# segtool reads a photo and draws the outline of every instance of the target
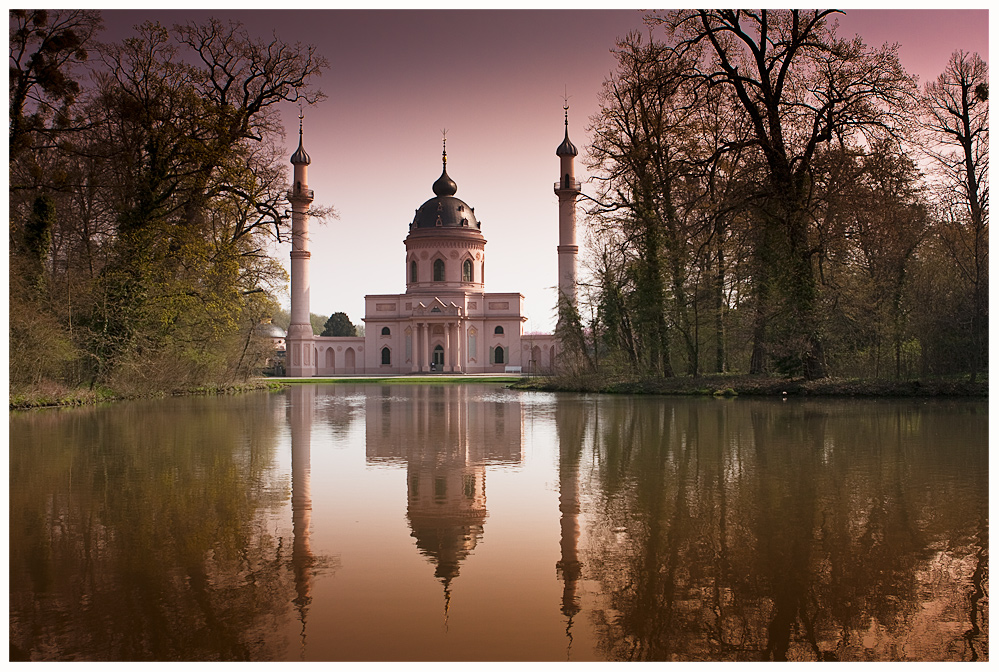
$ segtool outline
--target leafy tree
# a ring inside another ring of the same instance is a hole
[[[287,331],[290,324],[290,315],[288,311],[278,307],[272,313],[272,323]]]
[[[350,321],[347,315],[343,312],[335,312],[326,320],[320,335],[325,336],[343,337],[350,336],[357,336],[357,332],[356,328]]]
[[[168,29],[148,22],[122,42],[98,46],[99,64],[87,89],[65,81],[53,89],[38,74],[55,77],[55,67],[65,78],[84,57],[82,42],[63,35],[63,43],[78,49],[63,59],[31,60],[32,45],[42,40],[40,27],[53,30],[69,13],[12,14],[12,76],[16,65],[23,86],[11,88],[12,120],[23,105],[23,120],[56,93],[72,124],[32,122],[51,143],[11,156],[11,272],[29,266],[43,269],[45,295],[33,297],[12,284],[12,313],[29,304],[40,320],[13,328],[29,344],[37,329],[56,327],[84,352],[66,383],[86,381],[136,390],[170,389],[241,377],[254,369],[253,327],[275,308],[269,294],[287,283],[286,272],[266,251],[270,239],[281,238],[290,226],[285,204],[287,160],[276,142],[280,130],[275,105],[293,101],[315,102],[323,95],[308,84],[326,64],[310,47],[253,39],[238,24],[213,21]],[[29,136],[13,124],[12,143]],[[17,185],[48,191],[44,200]],[[181,47],[197,57],[186,62],[179,57]],[[99,13],[83,17],[99,26]],[[333,212],[319,207],[313,214],[320,217]],[[56,54],[47,46],[34,51]]]
[[[323,65],[304,50],[293,52],[277,40],[265,45],[253,40],[234,23],[226,31],[211,21],[206,28],[189,25],[175,29],[179,42],[199,51],[203,66],[186,65],[178,59],[178,46],[166,29],[150,22],[139,27],[137,36],[101,49],[106,70],[98,76],[99,96],[94,115],[101,119],[108,147],[124,144],[110,164],[114,170],[119,217],[114,262],[100,280],[113,300],[99,317],[100,333],[113,336],[100,344],[107,363],[130,358],[132,348],[141,342],[143,350],[170,353],[166,359],[191,362],[194,376],[203,376],[228,365],[219,357],[248,304],[245,298],[253,289],[281,281],[284,272],[264,254],[264,238],[288,225],[279,204],[283,196],[282,167],[268,140],[275,129],[270,108],[277,102],[307,97],[295,92]],[[228,78],[226,87],[251,92],[236,101],[217,89],[222,72]],[[224,57],[218,41],[225,38],[233,52],[225,66],[211,59]],[[274,51],[287,55],[284,68],[271,67]]]
[[[323,326],[326,322],[326,318],[320,314],[310,313],[310,321],[312,329],[314,335],[320,335],[323,330]]]

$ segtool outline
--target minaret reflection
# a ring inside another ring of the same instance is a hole
[[[556,404],[555,417],[559,447],[559,504],[561,533],[560,538],[561,558],[556,565],[557,574],[563,582],[563,590],[561,610],[566,619],[567,651],[567,661],[571,656],[573,618],[580,610],[577,593],[582,567],[578,554],[580,501],[579,492],[579,465],[586,424],[585,409],[579,399],[559,397]]]
[[[315,559],[312,552],[310,539],[312,506],[310,481],[311,471],[311,442],[312,424],[315,405],[315,385],[293,385],[289,390],[289,419],[291,439],[292,505],[293,538],[292,561],[296,595],[293,601],[297,608],[301,625],[301,653],[304,658],[306,642],[306,619],[308,607],[311,602],[311,580]]]
[[[444,588],[444,623],[446,628],[450,605],[452,581],[458,576],[461,563],[470,555],[482,537],[487,514],[485,489],[486,467],[492,464],[516,464],[522,461],[523,422],[521,404],[515,399],[490,399],[477,396],[464,385],[440,386],[394,386],[382,388],[381,396],[368,396],[366,429],[367,459],[372,462],[405,460],[407,469],[407,515],[417,548],[436,566],[435,575]]]

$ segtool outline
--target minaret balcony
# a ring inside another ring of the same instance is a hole
[[[287,197],[289,200],[294,199],[303,199],[314,200],[314,191],[310,189],[294,189],[287,192]]]
[[[554,188],[555,192],[564,191],[570,191],[581,192],[581,185],[579,181],[563,179],[554,183]]]

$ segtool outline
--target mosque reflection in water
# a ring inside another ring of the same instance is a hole
[[[465,385],[437,386],[367,387],[364,406],[366,462],[371,465],[406,467],[407,500],[406,517],[417,549],[434,566],[434,575],[443,587],[446,624],[452,582],[460,574],[461,566],[482,539],[488,514],[486,493],[487,469],[520,466],[523,461],[524,415],[521,403],[508,397],[482,398],[481,391]],[[292,505],[295,540],[297,603],[302,611],[309,601],[308,566],[311,555],[309,537],[311,517],[310,454],[316,387],[296,386],[288,392],[292,445]],[[562,611],[570,620],[579,609],[575,594],[581,570],[577,546],[579,539],[578,465],[581,442],[581,428],[568,420],[561,424],[560,444],[568,447],[567,455],[561,456],[559,471],[559,502],[562,555],[555,568],[564,586]]]
[[[486,468],[492,465],[516,465],[522,462],[522,421],[520,405],[491,401],[470,404],[466,385],[428,386],[410,389],[386,388],[368,398],[366,406],[366,457],[369,462],[405,462],[407,473],[407,516],[417,548],[435,564],[435,576],[443,583],[447,604],[452,581],[459,573],[460,565],[475,548],[483,534],[486,517]],[[390,394],[406,391],[405,404],[391,401]]]

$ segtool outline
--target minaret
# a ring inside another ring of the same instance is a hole
[[[316,369],[312,329],[310,317],[310,286],[309,209],[314,197],[313,191],[308,189],[307,172],[311,159],[304,149],[302,135],[302,121],[304,116],[300,111],[300,144],[290,160],[294,168],[294,183],[287,196],[292,206],[291,292],[291,307],[290,324],[287,335],[287,371],[289,376],[314,376]]]
[[[559,200],[558,286],[560,302],[563,296],[574,305],[576,304],[576,283],[578,246],[576,242],[576,198],[581,192],[579,182],[574,179],[574,159],[579,153],[568,137],[568,102],[564,104],[565,118],[565,136],[555,153],[560,159],[560,181],[555,183],[554,190]]]

